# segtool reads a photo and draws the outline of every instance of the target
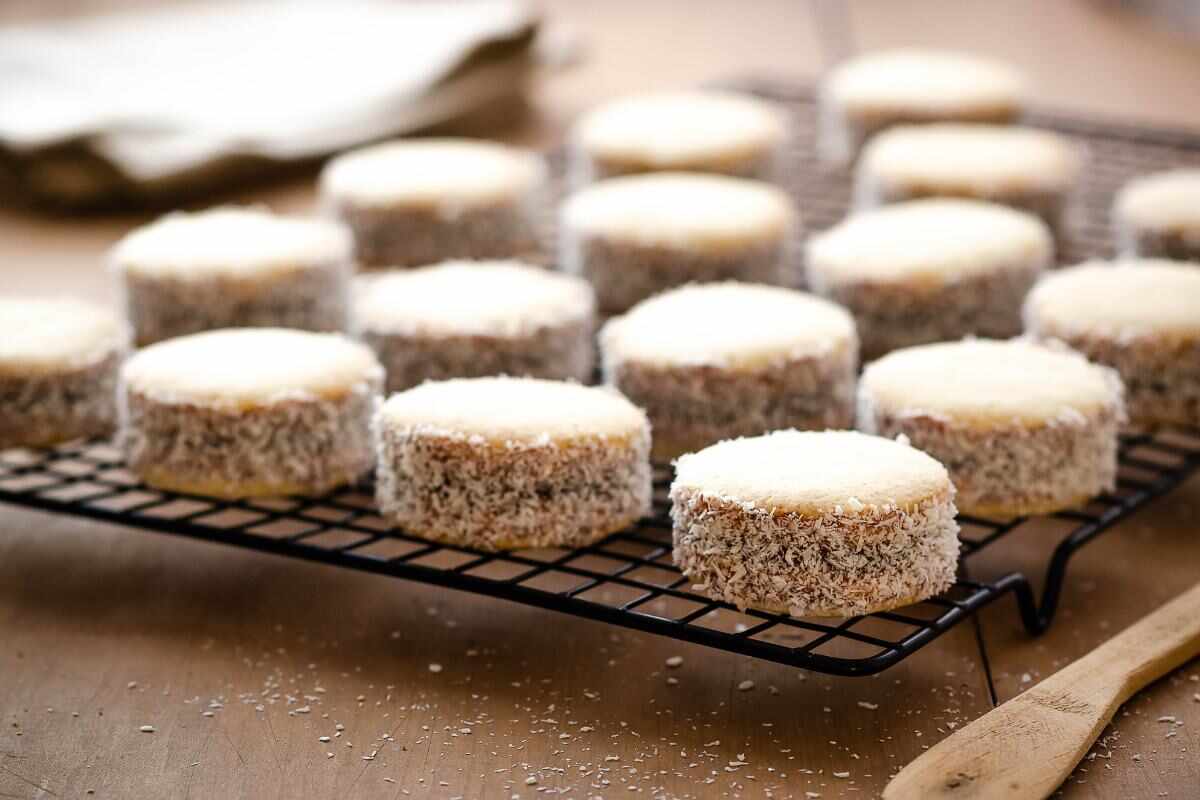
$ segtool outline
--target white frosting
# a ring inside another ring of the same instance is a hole
[[[23,297],[0,298],[0,371],[12,373],[69,370],[91,365],[128,345],[129,335],[127,326],[112,312],[104,308],[69,298]]]
[[[864,175],[888,185],[919,187],[927,191],[945,190],[987,195],[1002,192],[1029,190],[1063,191],[1074,183],[1082,167],[1082,153],[1064,137],[1048,131],[1011,126],[951,123],[937,123],[925,125],[904,125],[889,129],[870,139],[858,166]]]
[[[361,290],[356,301],[356,320],[363,330],[387,334],[422,335],[482,335],[508,337],[528,335],[538,329],[591,318],[595,308],[594,294],[589,284],[582,279],[511,261],[458,261],[422,268],[360,278]]]
[[[587,387],[573,383],[526,378],[490,377],[430,382],[392,396],[383,406],[379,417],[381,424],[398,429],[493,442],[499,444],[549,445],[553,442],[600,438],[632,438],[642,436],[649,424],[644,413],[617,392],[604,387]]]
[[[1007,425],[1016,422],[1040,424],[1075,419],[1120,404],[1121,387],[1111,370],[1091,364],[1079,354],[1022,340],[969,340],[920,346],[895,351],[865,367],[859,385],[860,403],[868,409],[899,415],[925,415],[962,423]]]
[[[322,173],[320,180],[322,192],[329,197],[361,205],[447,206],[497,203],[519,199],[538,188],[545,178],[546,168],[541,157],[531,152],[483,140],[432,138],[394,141],[349,152],[331,160]]]
[[[562,207],[563,226],[571,233],[592,235],[641,245],[685,249],[721,249],[782,240],[797,223],[797,213],[789,197],[779,189],[759,182],[716,175],[663,172],[610,179],[594,184],[572,195]]]
[[[836,226],[808,241],[807,263],[810,285],[821,286],[873,281],[942,284],[961,277],[1004,269],[1028,269],[1030,265],[1045,266],[1053,260],[1053,238],[1047,226],[1037,217],[999,205],[969,200],[947,199],[924,199],[895,204],[851,216]]]
[[[642,164],[655,169],[680,169],[747,156],[776,147],[786,137],[786,124],[782,112],[772,104],[749,96],[713,91],[695,91],[635,95],[607,103],[584,116],[575,127],[574,139],[584,150],[596,156]]]
[[[898,49],[866,54],[841,64],[830,73],[823,85],[823,92],[837,104],[853,114],[877,112],[929,116],[999,110],[1019,111],[1026,88],[1020,73],[1005,64],[959,52],[912,49]]]
[[[848,515],[877,515],[885,508],[910,509],[914,504],[953,492],[947,471],[938,461],[904,443],[852,431],[802,432],[792,430],[772,432],[762,436],[724,441],[678,459],[672,493],[682,488],[761,509],[818,514],[838,512]]]
[[[1119,192],[1114,207],[1118,217],[1139,227],[1160,230],[1200,231],[1200,169],[1179,169],[1145,176],[1131,181]]]
[[[1120,339],[1145,336],[1200,336],[1200,268],[1194,265],[1155,259],[1146,259],[1114,263],[1092,262],[1046,275],[1027,296],[1025,310],[1026,323],[1039,335],[1095,335]]]
[[[782,288],[730,282],[717,284],[693,285],[665,292],[640,303],[623,316],[611,320],[601,331],[600,340],[606,361],[634,361],[661,366],[713,365],[730,368],[757,368],[795,358],[819,356],[857,343],[853,319],[842,307],[805,293]]]
[[[220,407],[258,407],[291,400],[337,397],[382,380],[383,371],[370,349],[341,335],[268,328],[221,329],[155,343],[132,356],[124,365],[121,378],[128,388],[162,402]]]
[[[339,224],[325,220],[280,216],[259,208],[221,207],[199,212],[174,212],[128,234],[112,249],[111,262],[119,270],[149,277],[198,279],[226,276],[251,278],[281,274],[319,264],[350,262],[353,243],[349,231]]]

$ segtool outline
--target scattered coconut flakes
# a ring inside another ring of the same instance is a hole
[[[435,662],[428,665],[428,670],[433,673],[440,673],[443,669],[442,665]]]
[[[331,737],[327,736],[320,736],[318,740],[318,741],[323,743],[327,743],[331,741]]]
[[[676,655],[670,657],[665,660],[665,665],[669,668],[677,668],[683,665],[683,657]]]
[[[840,772],[836,771],[831,774],[836,778],[846,779],[850,777],[850,771],[842,771]]]
[[[755,686],[754,681],[748,679],[741,681],[737,686],[738,691],[747,691],[752,690]]]
[[[875,710],[879,708],[878,704],[865,701],[858,701],[856,706],[869,710]]]
[[[156,728],[152,725],[147,724],[140,726],[139,731],[145,733],[152,733],[156,732]]]
[[[535,785],[539,782],[535,776],[529,776],[525,781],[525,785]]]

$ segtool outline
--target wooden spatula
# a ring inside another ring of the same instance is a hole
[[[884,800],[936,800],[943,797],[958,800],[1021,800],[1047,797],[1067,778],[1123,703],[1145,686],[1200,654],[1200,585],[1196,586],[1013,700],[1004,703],[942,741],[900,771],[883,792]]]

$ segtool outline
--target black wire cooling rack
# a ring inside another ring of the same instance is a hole
[[[1004,594],[1014,592],[1024,624],[1033,633],[1043,630],[1054,616],[1070,558],[1079,548],[1176,485],[1200,466],[1200,432],[1133,437],[1122,442],[1118,491],[1095,498],[1087,507],[1050,516],[1070,529],[1053,550],[1039,601],[1026,577],[1015,572],[986,583],[965,578],[972,557],[1036,520],[1018,519],[1001,523],[960,516],[964,575],[947,594],[901,610],[836,621],[800,618],[737,609],[693,591],[671,560],[671,531],[666,494],[670,471],[662,467],[656,474],[653,514],[631,528],[584,548],[486,553],[424,541],[394,529],[376,513],[369,485],[316,498],[222,501],[156,490],[142,485],[124,469],[120,451],[109,443],[78,443],[44,451],[0,450],[0,501],[430,583],[524,603],[831,674],[868,675],[890,667]]]
[[[375,511],[370,485],[344,490],[321,498],[221,501],[161,491],[144,486],[124,469],[120,452],[107,442],[77,443],[43,451],[0,450],[0,501],[424,582],[515,601],[830,674],[870,675],[892,666],[995,600],[1012,592],[1026,629],[1038,634],[1053,621],[1071,558],[1081,547],[1183,481],[1200,467],[1200,431],[1174,431],[1123,439],[1118,488],[1081,508],[1045,517],[998,522],[960,516],[963,555],[959,581],[942,596],[900,610],[835,621],[742,611],[694,592],[672,562],[667,498],[668,470],[657,471],[653,514],[633,527],[586,548],[488,554],[424,541],[392,528]],[[1172,166],[1200,163],[1200,137],[1036,114],[1030,122],[1065,132],[1086,144],[1092,157],[1074,216],[1069,219],[1061,261],[1111,255],[1108,212],[1113,192],[1131,176]],[[761,82],[739,82],[736,87],[777,99],[793,112],[797,139],[788,188],[795,194],[810,231],[828,226],[843,216],[850,193],[847,174],[821,167],[814,159],[815,111],[810,90]],[[1014,571],[992,580],[972,580],[973,556],[1028,528],[1044,538],[1049,524],[1059,530],[1037,595],[1028,577]]]

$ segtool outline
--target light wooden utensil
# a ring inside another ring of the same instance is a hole
[[[1047,798],[1067,778],[1118,710],[1137,691],[1200,654],[1200,583],[1092,651],[1014,699],[1004,703],[939,743],[900,771],[883,792],[884,800],[1029,800]]]

